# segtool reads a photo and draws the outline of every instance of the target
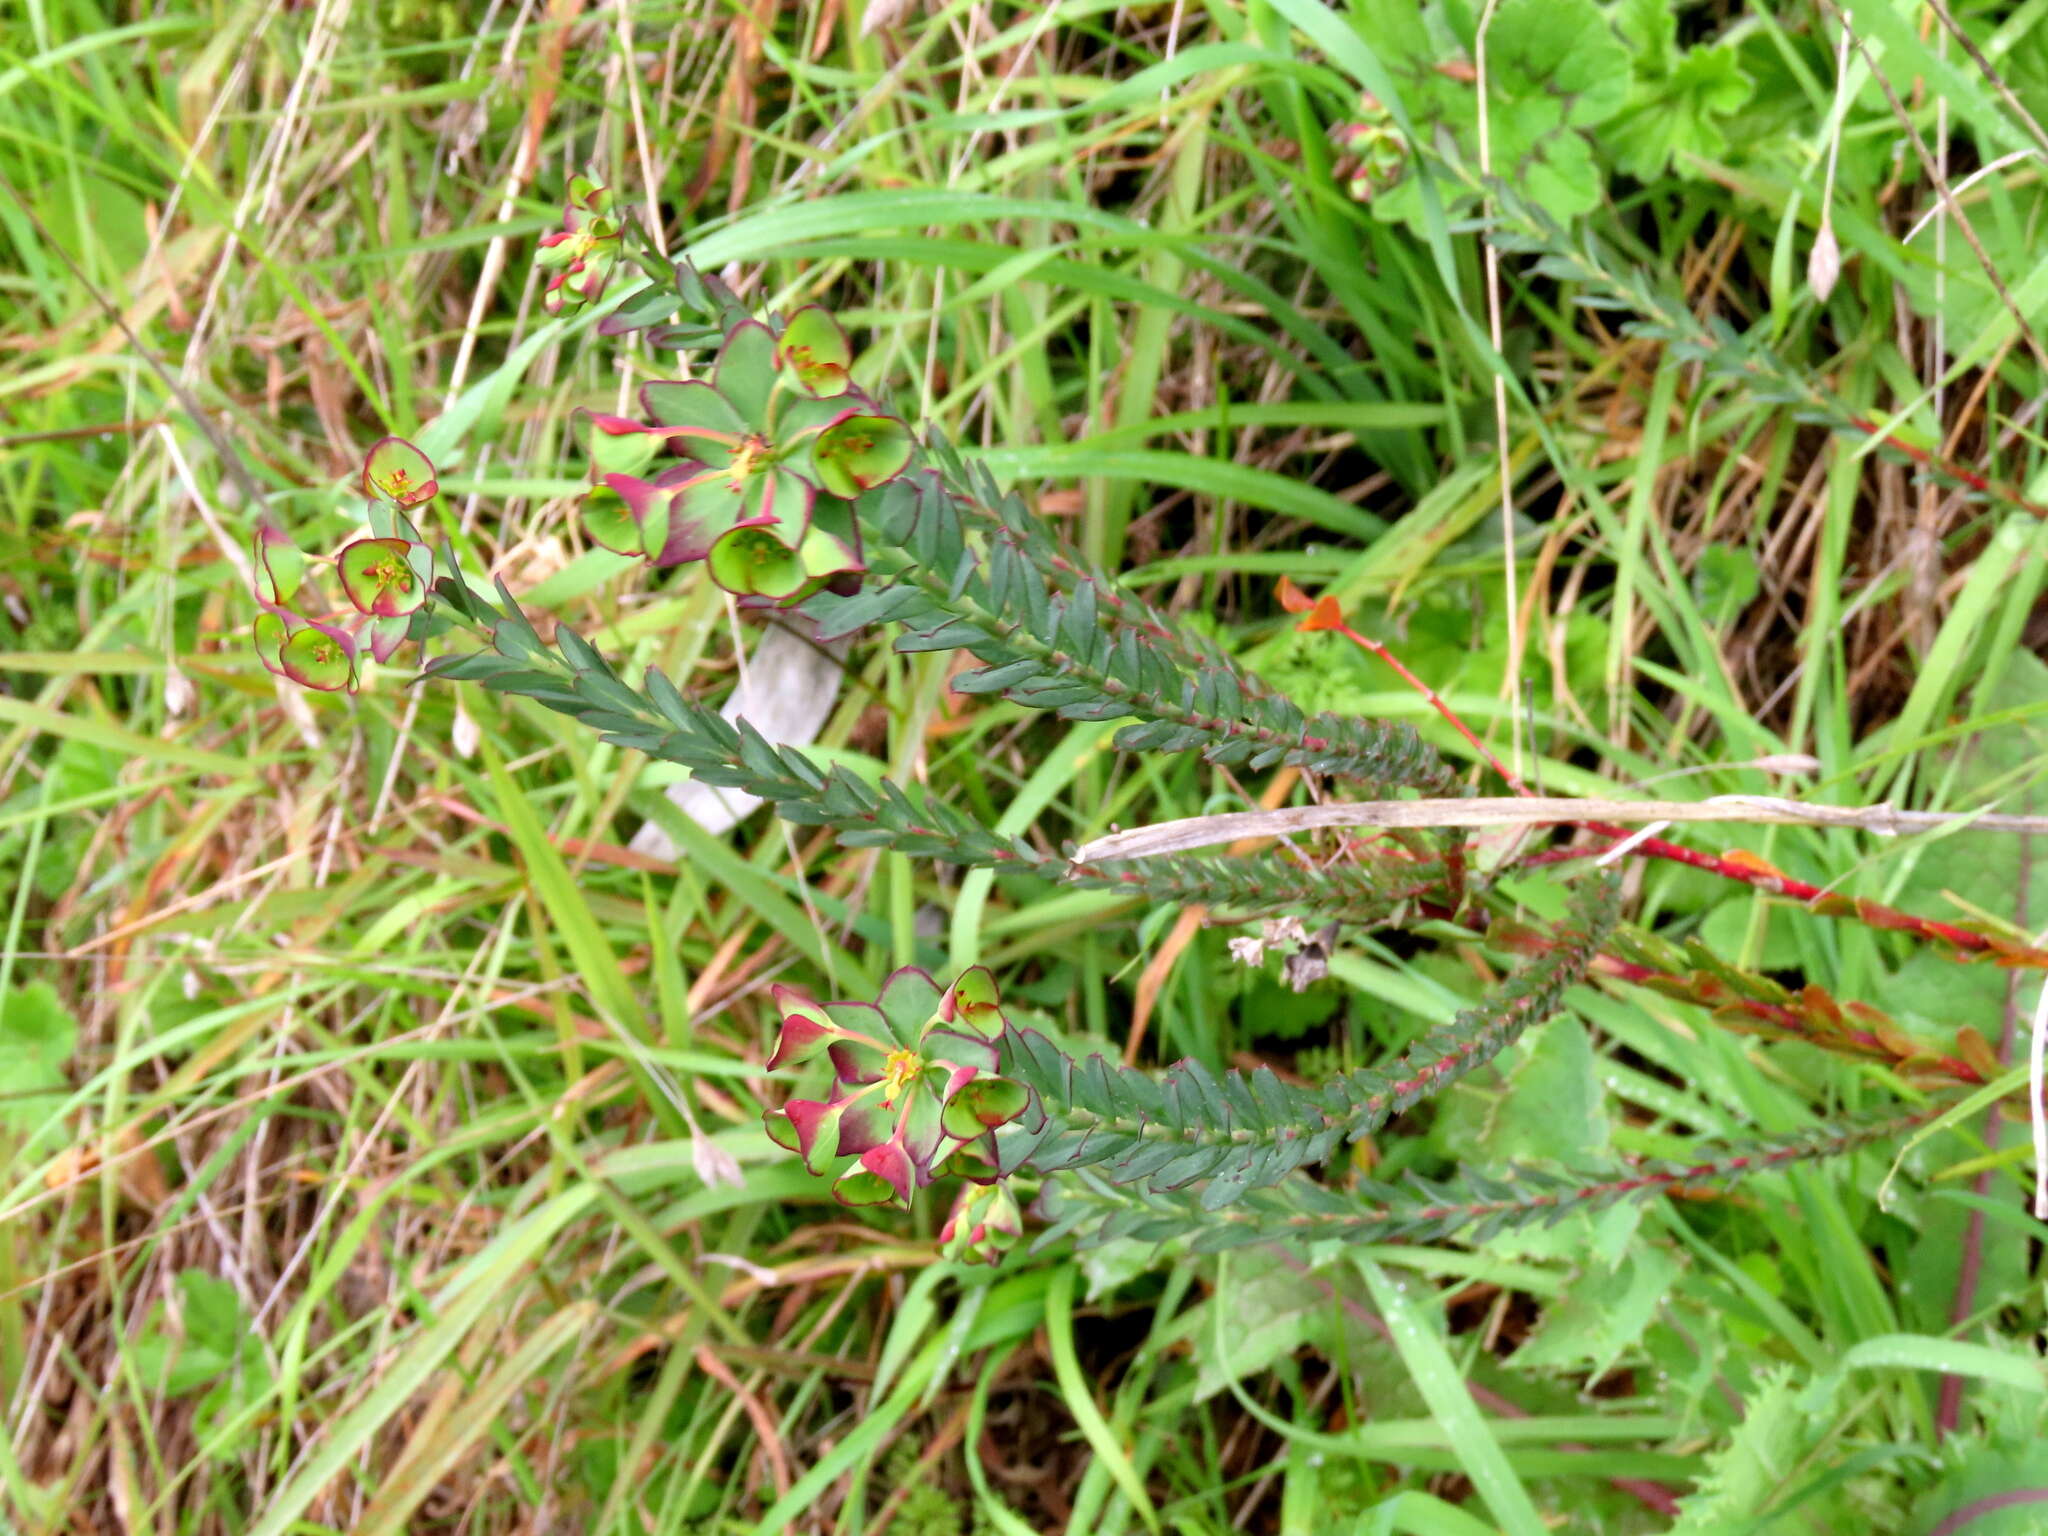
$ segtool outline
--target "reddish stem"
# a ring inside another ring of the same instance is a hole
[[[1826,1040],[1818,1040],[1796,1010],[1755,999],[1731,997],[1713,1003],[1716,1008],[1733,1008],[1772,1025],[1788,1035],[1825,1047],[1832,1041],[1844,1042],[1886,1061],[1897,1060],[1895,1052],[1876,1034],[1841,1023]],[[1604,953],[1596,958],[1595,969],[1641,985],[1664,981],[1683,987],[1685,979]],[[1960,1058],[1933,1054],[1928,1063],[1958,1081],[1980,1085],[1984,1080],[1981,1073]]]
[[[2042,518],[2048,518],[2048,507],[2030,500],[2012,486],[1993,481],[1950,460],[1938,457],[1883,431],[1877,424],[1859,416],[1847,416],[1850,425],[1876,439],[1883,445],[1901,453],[1928,472],[1949,478],[1975,491],[2007,502]]]
[[[1618,841],[1634,838],[1630,851],[1696,868],[1810,905],[1824,901],[1846,904],[1822,915],[1856,917],[1871,927],[1909,933],[1920,939],[1937,940],[1973,953],[2003,953],[2017,959],[2023,952],[2010,946],[2001,947],[1983,935],[1932,919],[1922,918],[1870,900],[1834,897],[1822,888],[1783,874],[1751,856],[1731,857],[1693,850],[1656,836],[1644,837],[1609,822],[1570,823]],[[1359,633],[1347,623],[1320,608],[1302,627],[1334,630],[1380,659],[1416,692],[1493,768],[1518,796],[1529,797],[1534,793],[1481,741],[1437,693],[1402,664],[1383,643]],[[2037,964],[2048,966],[2048,954],[2024,951]],[[1572,855],[1554,852],[1545,862]]]

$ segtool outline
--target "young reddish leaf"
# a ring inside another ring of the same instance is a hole
[[[428,585],[420,580],[410,560],[410,547],[400,539],[358,539],[347,546],[336,556],[336,567],[345,596],[359,612],[379,618],[407,615],[419,609],[426,600]]]
[[[766,1070],[772,1071],[811,1059],[824,1050],[830,1041],[846,1033],[820,1009],[792,989],[778,985],[771,990],[775,1003],[783,1014],[775,1050],[766,1064]]]
[[[834,495],[851,499],[874,487],[894,479],[908,466],[914,444],[907,425],[895,417],[875,415],[854,415],[843,418],[821,432],[812,444],[812,463],[820,485]]]
[[[893,1203],[908,1209],[916,1175],[910,1156],[899,1142],[890,1141],[862,1153],[856,1165],[841,1176],[834,1186],[834,1195],[843,1205],[854,1206]]]
[[[280,670],[293,681],[318,691],[352,690],[355,683],[355,661],[353,641],[346,633],[330,626],[308,623],[305,627],[295,630],[284,642],[279,652]]]
[[[942,1256],[960,1262],[997,1262],[1005,1249],[1022,1231],[1021,1211],[1006,1184],[999,1182],[986,1184],[970,1183],[964,1186],[952,1212],[939,1235]]]
[[[1287,576],[1283,575],[1279,578],[1276,588],[1276,595],[1283,610],[1290,613],[1306,613],[1314,606],[1313,601]]]
[[[266,608],[258,613],[253,625],[254,643],[259,657],[268,670],[279,675],[284,675],[281,657],[282,648],[292,632],[286,620],[279,612]]]
[[[1341,609],[1333,596],[1326,594],[1317,600],[1308,614],[1296,627],[1303,632],[1312,632],[1338,630],[1345,628],[1345,621]]]
[[[640,524],[625,499],[612,484],[599,484],[584,495],[579,505],[580,521],[587,536],[597,545],[612,552],[634,556],[643,556]]]
[[[382,439],[370,449],[364,463],[363,486],[365,494],[386,500],[400,508],[410,508],[430,500],[439,491],[434,467],[425,454],[406,440],[394,436]]]
[[[364,626],[363,633],[367,635],[373,659],[380,664],[386,664],[410,635],[412,614],[397,615],[372,617]]]
[[[814,1175],[822,1175],[831,1161],[841,1155],[840,1120],[850,1101],[839,1101],[831,1103],[793,1099],[779,1109],[769,1111],[764,1118],[764,1127],[772,1140],[800,1155],[808,1171]]]
[[[1013,1120],[1024,1111],[1028,1103],[1028,1091],[1022,1084],[998,1076],[977,1076],[961,1085],[947,1100],[943,1115],[943,1126],[949,1136],[966,1141]]]
[[[550,315],[601,297],[623,249],[620,225],[606,216],[611,204],[610,190],[586,176],[571,179],[561,229],[541,236],[535,265],[557,271],[543,295],[543,309]]]
[[[306,557],[277,525],[266,517],[259,524],[257,549],[258,563],[270,587],[267,602],[281,606],[290,605],[302,582],[307,564]]]
[[[802,308],[789,317],[780,345],[778,363],[792,374],[803,391],[817,399],[833,398],[845,394],[850,387],[851,348],[842,328],[824,308],[815,305]]]
[[[964,971],[947,990],[940,1008],[940,1017],[948,1023],[965,1026],[969,1030],[990,1039],[999,1036],[1008,1023],[1000,1007],[994,976],[986,967],[977,966]]]

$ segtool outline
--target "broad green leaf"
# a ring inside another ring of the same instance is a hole
[[[77,1045],[78,1025],[54,987],[47,982],[36,981],[0,994],[0,1130],[30,1139],[23,1153],[31,1159],[47,1151],[64,1134],[62,1125],[50,1123],[65,1101],[68,1082],[65,1067]]]
[[[1625,1351],[1635,1348],[1655,1318],[1679,1269],[1676,1259],[1664,1248],[1641,1244],[1613,1271],[1595,1267],[1578,1275],[1559,1297],[1546,1306],[1534,1332],[1512,1357],[1513,1366],[1530,1369],[1590,1368],[1595,1376],[1604,1375]]]
[[[1608,1149],[1609,1131],[1597,1059],[1584,1025],[1573,1015],[1563,1014],[1525,1034],[1484,1133],[1482,1149],[1486,1161],[1500,1165],[1514,1160],[1570,1164],[1597,1160]]]

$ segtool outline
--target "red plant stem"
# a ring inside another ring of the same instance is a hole
[[[1834,1025],[1835,1033],[1826,1038],[1818,1038],[1795,1009],[1754,999],[1731,997],[1715,1001],[1711,1006],[1736,1009],[1773,1026],[1786,1034],[1825,1049],[1847,1043],[1883,1061],[1897,1061],[1897,1054],[1876,1035],[1843,1022]],[[1649,985],[1661,981],[1683,989],[1685,979],[1603,952],[1595,954],[1592,970],[1640,985]],[[1979,1071],[1961,1058],[1931,1054],[1926,1064],[1959,1082],[1980,1085],[1986,1080]],[[1550,948],[1555,941],[1530,932],[1517,937],[1516,947],[1528,949]],[[1418,905],[1426,916],[1453,921],[1456,915],[1449,908],[1422,901]]]
[[[2029,500],[2014,487],[1991,480],[1950,460],[1938,457],[1882,431],[1877,424],[1863,417],[1851,415],[1846,418],[1850,425],[1876,439],[1884,446],[1899,452],[1927,471],[1953,480],[1975,491],[2009,503],[2038,517],[2048,519],[2048,507]]]
[[[2008,1509],[2037,1504],[2048,1504],[2048,1486],[2014,1490],[1988,1495],[1967,1504],[1945,1519],[1930,1532],[1928,1536],[1954,1536],[1982,1517]]]
[[[1428,703],[1496,772],[1518,796],[1531,797],[1534,793],[1505,766],[1433,689],[1414,674],[1382,643],[1358,632],[1347,623],[1340,620],[1333,625],[1320,625],[1334,630],[1373,655],[1390,668]]]
[[[1796,879],[1762,864],[1689,849],[1660,837],[1644,837],[1608,822],[1573,823],[1617,841],[1634,838],[1630,852],[1676,862],[1808,904],[1829,895],[1823,888]],[[1413,674],[1382,643],[1363,635],[1342,621],[1321,626],[1334,629],[1381,660],[1422,697],[1484,759],[1518,796],[1529,797],[1534,793],[1498,759],[1433,689]],[[1873,901],[1857,900],[1854,914],[1871,927],[1910,933],[1920,939],[1937,940],[1973,953],[1992,953],[1998,948],[1985,936],[1937,920],[1922,918]]]
[[[1773,1025],[1787,1034],[1816,1043],[1812,1032],[1794,1009],[1753,999],[1729,998],[1713,1006],[1734,1008]],[[1665,980],[1683,987],[1682,978],[1604,953],[1596,958],[1595,969],[1641,985]],[[1894,1052],[1875,1034],[1843,1024],[1831,1039],[1849,1043],[1872,1055],[1888,1061],[1896,1059]],[[1982,1084],[1982,1074],[1960,1058],[1940,1055],[1932,1057],[1930,1064],[1961,1083]]]

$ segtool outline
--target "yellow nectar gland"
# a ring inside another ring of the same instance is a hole
[[[882,1077],[884,1105],[892,1105],[906,1087],[914,1083],[923,1070],[924,1064],[920,1055],[910,1049],[898,1049],[886,1058]]]
[[[737,448],[727,470],[732,490],[739,490],[746,479],[771,462],[769,443],[760,435],[749,435]]]

